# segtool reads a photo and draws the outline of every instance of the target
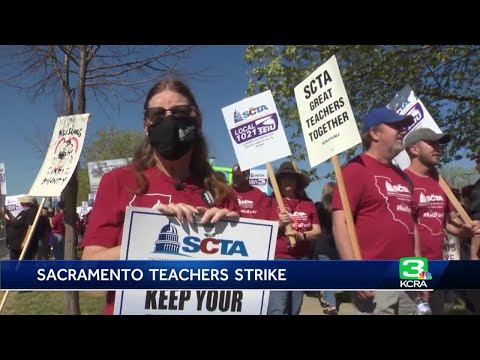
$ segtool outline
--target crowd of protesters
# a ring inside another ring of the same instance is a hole
[[[101,180],[92,212],[78,219],[77,228],[84,250],[82,259],[119,259],[124,215],[127,205],[150,207],[191,223],[199,213],[202,222],[215,222],[226,216],[232,218],[242,217],[278,221],[279,228],[276,240],[275,259],[290,260],[397,260],[403,257],[423,256],[431,260],[442,260],[446,233],[459,237],[463,247],[469,247],[467,258],[478,261],[480,241],[480,181],[458,194],[473,222],[468,225],[462,221],[439,184],[437,168],[444,144],[450,141],[449,134],[438,134],[428,129],[417,129],[407,133],[413,122],[412,116],[398,114],[386,108],[374,108],[364,118],[361,133],[363,152],[349,161],[342,169],[347,197],[352,213],[358,245],[353,243],[338,185],[332,181],[324,186],[321,202],[315,203],[305,192],[311,181],[292,161],[282,162],[275,174],[283,205],[272,195],[268,195],[249,184],[250,170],[243,171],[238,164],[233,166],[231,187],[222,173],[214,172],[208,161],[207,145],[202,130],[202,118],[193,94],[183,82],[176,80],[162,80],[151,89],[145,101],[143,124],[146,138],[130,164],[105,174]],[[431,293],[396,291],[355,291],[350,294],[355,314],[414,315],[419,303],[430,304],[433,314],[443,314],[447,294],[441,290]],[[62,201],[54,209],[43,208],[23,259],[63,259],[65,238],[64,206]],[[5,209],[7,240],[11,260],[19,259],[30,227],[38,210],[38,203],[34,197],[26,196],[19,199],[23,209],[16,217]],[[270,291],[268,315],[300,315],[305,291]],[[324,291],[317,294],[326,315],[337,315],[339,306],[335,292]],[[405,148],[412,164],[404,171],[394,164],[393,160]],[[469,301],[473,312],[479,312],[480,297],[477,291],[463,293]],[[112,314],[114,295],[108,293],[105,314]],[[156,198],[160,194],[169,194],[170,200],[166,203]],[[209,193],[209,208],[205,207],[202,196]],[[480,154],[475,159],[480,173]],[[179,130],[184,136],[178,137]]]
[[[59,201],[53,208],[44,206],[40,211],[37,222],[31,235],[29,235],[39,208],[39,204],[35,196],[23,196],[18,199],[22,209],[16,216],[10,212],[8,208],[1,208],[0,211],[5,216],[6,234],[6,244],[9,251],[9,260],[19,260],[21,256],[22,252],[24,252],[22,260],[63,260],[65,251],[65,232],[64,201]],[[77,219],[75,229],[79,245],[88,223],[88,213],[80,217],[77,213]]]

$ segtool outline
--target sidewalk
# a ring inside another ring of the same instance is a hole
[[[300,315],[323,315],[323,309],[320,305],[318,298],[310,297],[305,295]],[[351,303],[342,303],[339,310],[339,315],[353,315],[353,308]]]

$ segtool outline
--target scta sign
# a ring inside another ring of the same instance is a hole
[[[227,255],[232,256],[238,254],[243,257],[248,257],[247,250],[243,241],[239,240],[218,239],[209,237],[203,239],[193,236],[188,236],[183,239],[183,243],[182,250],[187,253],[191,254],[200,252],[206,254],[216,254]]]

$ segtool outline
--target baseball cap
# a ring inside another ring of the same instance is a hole
[[[405,148],[415,144],[421,140],[426,141],[437,141],[441,144],[446,144],[451,140],[450,135],[447,133],[440,134],[435,132],[431,129],[427,128],[420,128],[413,130],[405,136],[404,142]]]
[[[404,121],[411,123],[413,123],[414,119],[411,115],[400,115],[393,111],[385,107],[381,108],[376,108],[372,110],[368,113],[364,119],[361,133],[366,133],[369,129],[382,123],[386,124],[390,123],[394,123]]]

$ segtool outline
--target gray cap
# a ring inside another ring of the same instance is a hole
[[[437,141],[441,144],[448,143],[451,139],[448,133],[439,134],[428,128],[420,128],[413,130],[405,136],[404,142],[405,148],[415,144],[420,141]]]

